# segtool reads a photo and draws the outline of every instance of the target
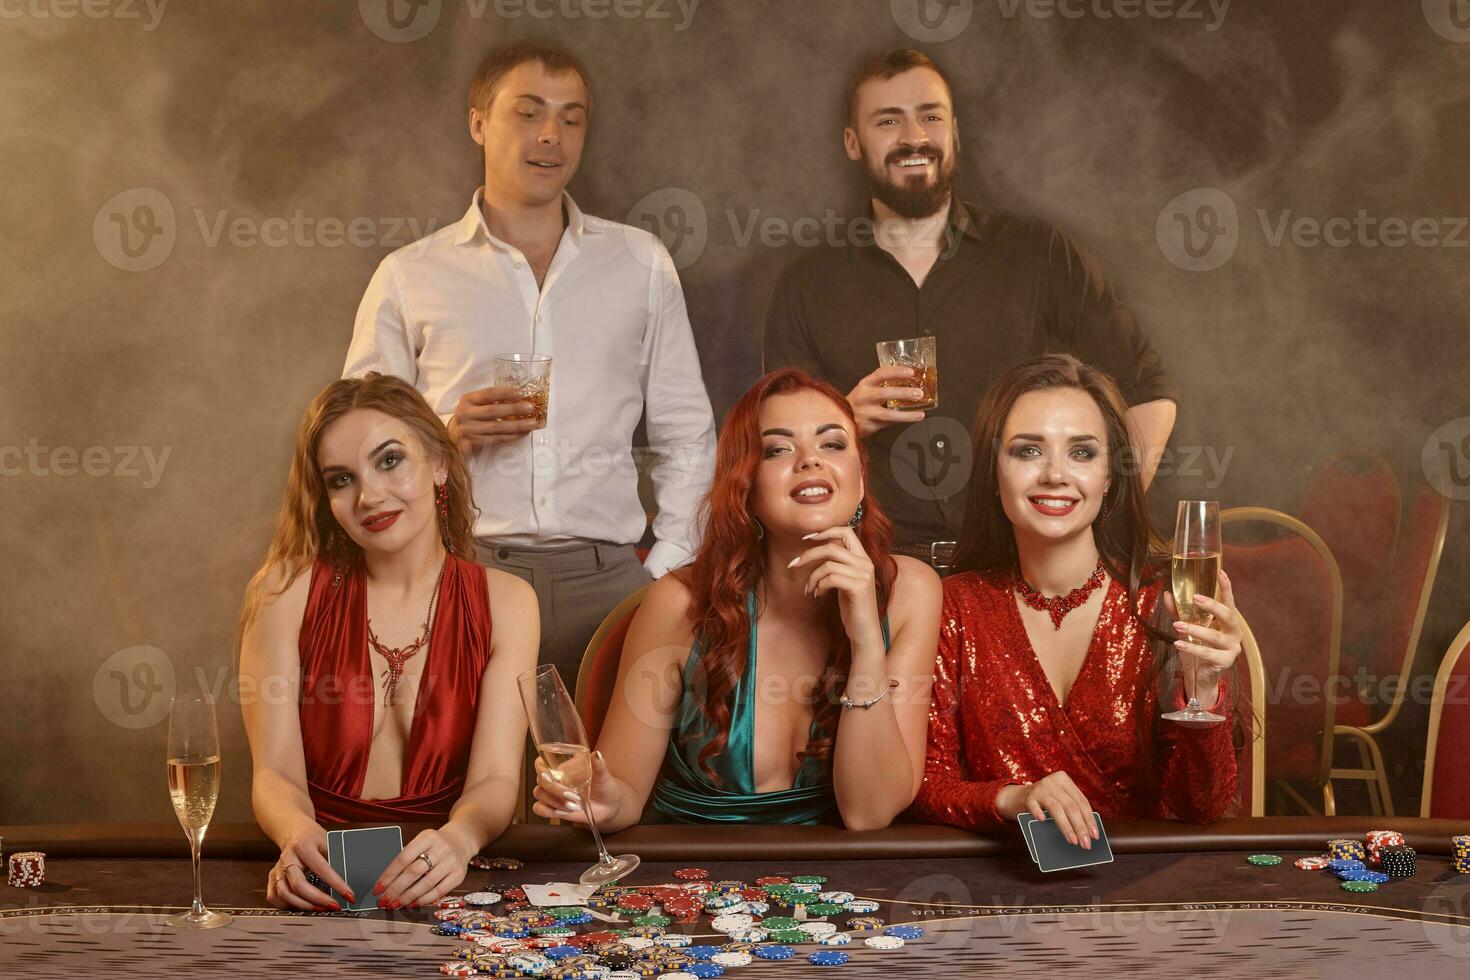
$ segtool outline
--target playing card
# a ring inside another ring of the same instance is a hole
[[[403,849],[401,829],[396,826],[338,831],[343,867],[339,872],[358,899],[355,905],[347,903],[345,898],[336,896],[344,909],[357,910],[378,909],[378,897],[373,894],[373,890],[384,871]],[[329,836],[329,855],[332,843]]]
[[[527,884],[522,886],[530,903],[539,907],[574,906],[583,904],[597,889],[597,885],[585,886],[580,884],[560,882],[546,884]]]
[[[1093,817],[1100,837],[1092,843],[1090,850],[1067,842],[1054,819],[1038,820],[1028,814],[1022,814],[1019,819],[1033,849],[1035,861],[1042,872],[1049,872],[1086,867],[1112,862],[1114,858],[1100,814],[1094,812]]]

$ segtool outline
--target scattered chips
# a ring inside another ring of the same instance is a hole
[[[1331,858],[1324,856],[1305,857],[1297,859],[1294,863],[1298,869],[1307,870],[1322,870],[1327,868]]]
[[[1340,887],[1344,890],[1349,892],[1360,893],[1372,892],[1378,890],[1379,885],[1370,881],[1364,881],[1351,880],[1342,882]]]
[[[776,944],[759,946],[752,952],[756,957],[769,960],[784,960],[792,958],[795,954],[795,950],[791,946]]]
[[[1283,859],[1279,855],[1269,854],[1255,854],[1249,856],[1247,860],[1250,864],[1258,866],[1274,866],[1283,863]]]
[[[905,942],[902,938],[895,936],[882,935],[869,937],[863,941],[867,948],[878,950],[889,951],[901,949]]]
[[[815,965],[821,966],[844,965],[850,960],[847,953],[836,950],[827,950],[812,953],[808,957],[808,961]]]

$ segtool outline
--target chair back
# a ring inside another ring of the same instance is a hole
[[[1252,816],[1263,816],[1265,812],[1266,792],[1265,674],[1259,647],[1250,626],[1242,612],[1243,657],[1237,661],[1236,673],[1237,687],[1236,695],[1244,727],[1245,743],[1238,762],[1237,796],[1242,813]]]
[[[1465,747],[1470,744],[1470,641],[1470,623],[1466,623],[1451,643],[1436,675],[1429,719],[1425,756],[1425,772],[1421,804],[1421,817],[1470,820],[1470,754]]]
[[[1301,521],[1282,512],[1257,506],[1226,509],[1220,517],[1225,539],[1223,565],[1232,582],[1237,605],[1248,616],[1263,667],[1263,690],[1255,702],[1262,705],[1271,736],[1265,745],[1266,769],[1272,779],[1305,780],[1318,787],[1326,786],[1331,768],[1336,701],[1346,693],[1339,671],[1343,594],[1341,578],[1333,555],[1319,535]],[[1256,532],[1247,539],[1244,531]]]
[[[645,585],[627,597],[605,617],[586,647],[577,678],[574,700],[584,725],[590,746],[595,747],[612,698],[620,664],[623,645],[636,612],[650,586]]]

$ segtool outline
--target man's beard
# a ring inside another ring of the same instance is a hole
[[[930,217],[944,207],[950,196],[956,167],[954,158],[946,156],[941,149],[932,146],[917,150],[903,148],[892,151],[878,170],[872,166],[871,159],[864,150],[862,158],[871,196],[903,218],[912,220]],[[896,181],[888,176],[888,167],[899,160],[918,155],[925,156],[935,161],[937,176],[931,184],[924,176],[906,177]]]

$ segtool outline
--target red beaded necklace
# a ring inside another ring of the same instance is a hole
[[[1063,620],[1067,614],[1085,603],[1093,592],[1101,585],[1104,579],[1104,566],[1100,559],[1095,570],[1084,585],[1072,590],[1064,596],[1047,597],[1030,586],[1023,577],[1018,566],[1014,569],[1015,589],[1027,606],[1035,610],[1048,612],[1055,628],[1059,630]]]
[[[367,627],[368,640],[373,649],[387,660],[384,706],[391,706],[397,703],[397,688],[407,661],[422,649],[429,641],[434,613],[447,559],[447,551],[439,571],[429,605],[429,610],[417,640],[400,648],[388,647],[381,642],[372,630],[370,618]]]

